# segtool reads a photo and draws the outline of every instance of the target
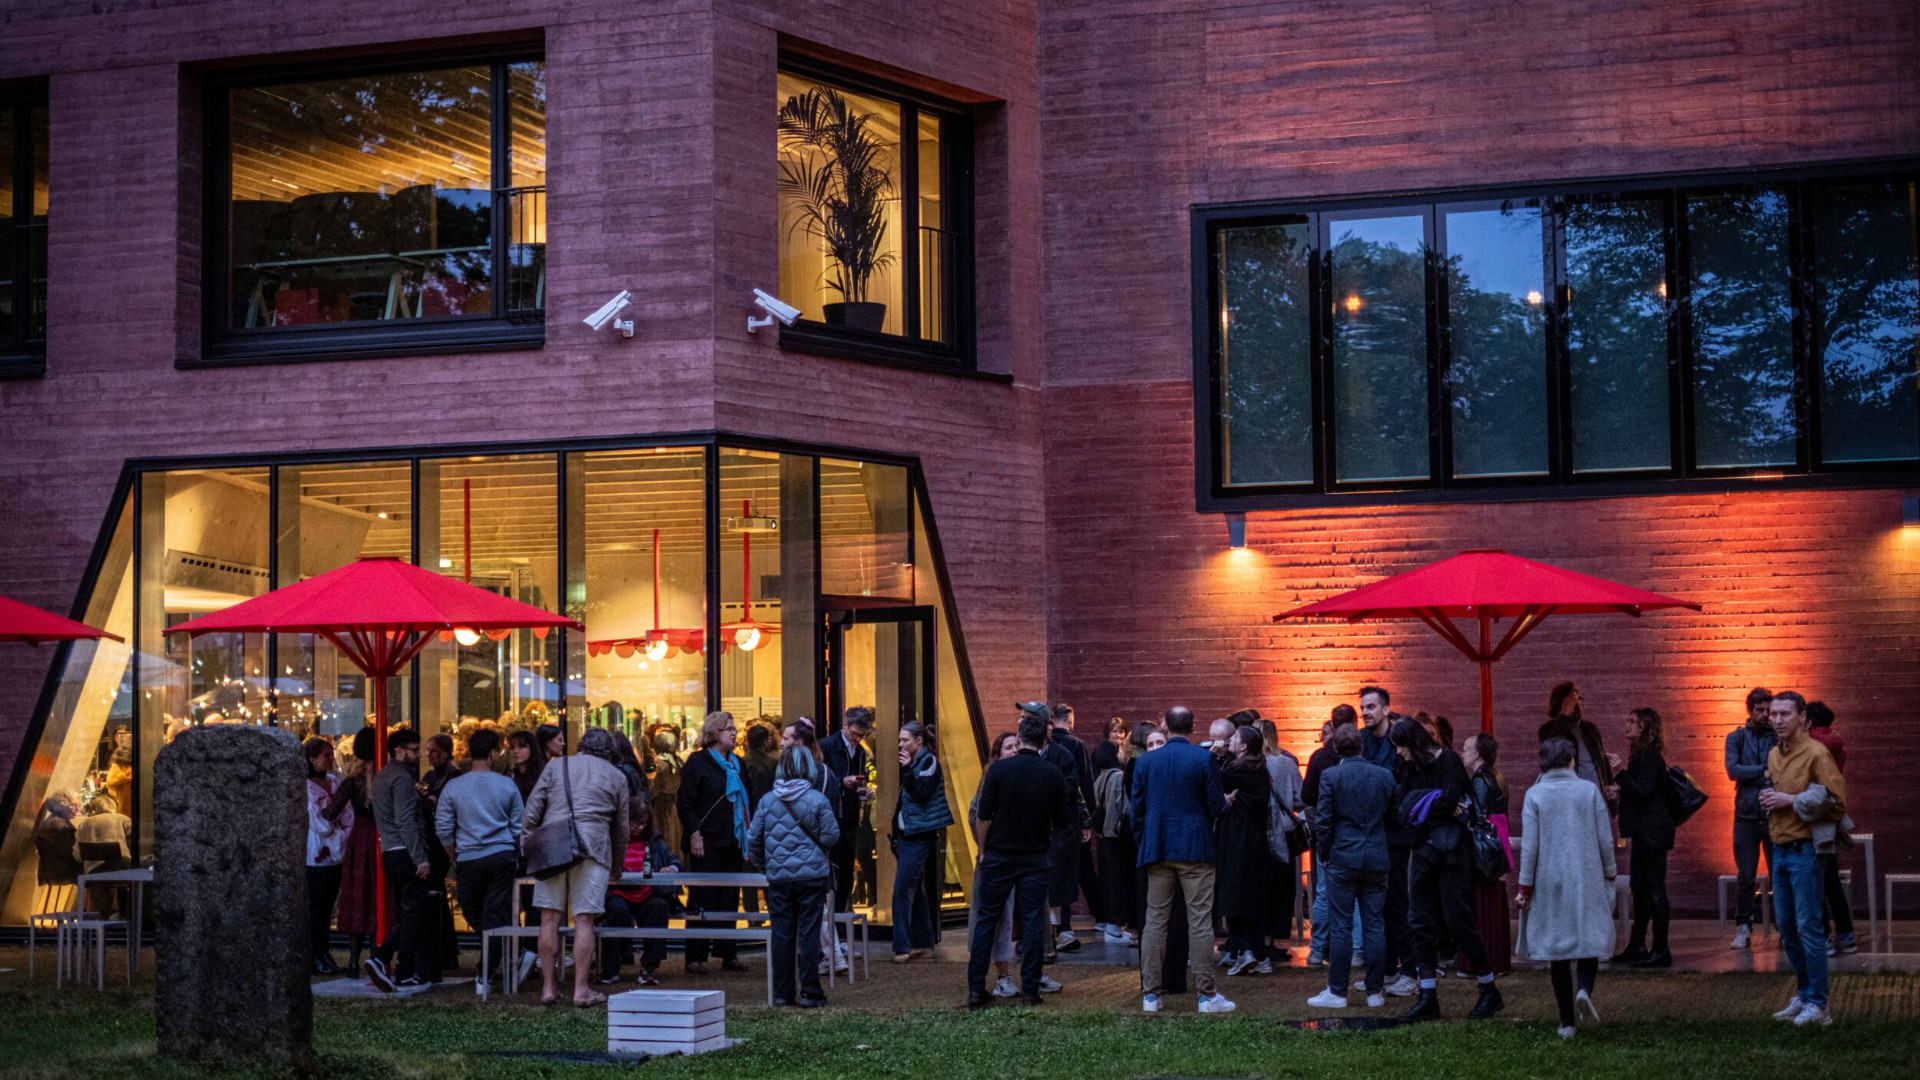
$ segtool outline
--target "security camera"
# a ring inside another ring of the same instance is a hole
[[[631,304],[631,294],[629,290],[623,290],[582,321],[594,330],[600,331],[610,324],[626,338],[634,337],[634,323],[632,319],[618,320],[614,317]]]
[[[772,326],[776,318],[782,325],[790,326],[800,317],[801,311],[763,290],[754,288],[754,304],[767,314],[761,317],[750,316],[747,321],[748,333],[755,333],[760,328]]]

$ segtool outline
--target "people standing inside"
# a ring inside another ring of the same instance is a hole
[[[1521,910],[1520,948],[1531,960],[1548,962],[1560,1021],[1558,1033],[1563,1040],[1574,1037],[1577,1005],[1596,1023],[1600,1016],[1592,998],[1600,958],[1613,954],[1613,880],[1616,875],[1612,828],[1604,798],[1596,785],[1578,775],[1573,766],[1579,753],[1573,741],[1556,735],[1542,742],[1539,753],[1540,774],[1524,798],[1521,862],[1516,902]]]
[[[674,901],[670,891],[650,885],[617,883],[610,885],[602,925],[609,927],[665,928],[669,923]],[[681,870],[681,860],[653,828],[650,802],[636,803],[630,815],[623,867],[624,875],[645,877],[655,873]],[[618,983],[620,970],[631,957],[631,943],[606,936],[600,949],[601,984]],[[666,956],[666,940],[652,937],[642,944],[640,969],[635,982],[640,987],[658,986],[658,971]]]
[[[732,714],[724,710],[707,714],[700,731],[699,748],[689,756],[680,771],[677,802],[690,869],[697,872],[743,873],[748,803],[738,757],[734,752],[738,729]],[[740,891],[737,887],[689,889],[689,905],[703,911],[740,911]],[[703,973],[710,949],[708,942],[689,938],[685,948],[686,970],[690,973]],[[738,959],[736,943],[724,941],[711,945],[711,952],[720,956],[723,970],[746,970]],[[732,919],[723,922],[703,921],[696,925],[713,927],[732,926]]]
[[[481,934],[510,924],[513,892],[519,865],[519,842],[524,820],[524,803],[512,779],[493,770],[493,758],[501,743],[497,732],[484,728],[475,731],[467,743],[472,762],[467,772],[450,780],[440,794],[434,822],[435,832],[453,864],[458,898],[469,928]],[[476,986],[485,984],[489,976],[485,969],[478,974]]]
[[[590,989],[589,974],[594,954],[595,924],[604,911],[613,866],[622,866],[631,808],[626,780],[613,763],[617,752],[610,731],[594,727],[584,732],[574,755],[551,759],[525,806],[521,842],[523,849],[539,826],[569,819],[580,850],[585,854],[563,871],[536,881],[532,903],[540,912],[539,953],[542,976],[542,1004],[558,1001],[558,979],[562,967],[559,929],[563,919],[571,919],[574,931],[574,1004],[583,1007],[605,1001],[605,996]]]
[[[821,792],[819,780],[823,767],[808,748],[793,745],[780,753],[775,784],[748,829],[746,851],[748,860],[768,878],[768,909],[772,919],[769,952],[774,1004],[814,1008],[828,1003],[821,985],[822,923],[833,873],[828,853],[839,838],[836,811]],[[796,952],[799,993],[796,997]]]
[[[1827,913],[1825,923],[1829,933],[1829,956],[1849,955],[1857,953],[1849,895],[1842,884],[1838,862],[1840,847],[1831,852],[1820,851]],[[1814,701],[1807,704],[1808,735],[1827,749],[1837,769],[1844,775],[1846,760],[1845,742],[1832,728],[1835,717],[1833,710],[1824,701]]]
[[[1773,1017],[1802,1026],[1831,1024],[1828,1008],[1828,960],[1824,913],[1825,884],[1816,832],[1830,833],[1845,816],[1845,782],[1827,747],[1809,736],[1805,699],[1793,690],[1775,693],[1769,704],[1770,719],[1777,740],[1767,759],[1767,777],[1771,785],[1760,791],[1757,801],[1768,814],[1769,836],[1774,849],[1770,865],[1774,909],[1782,944],[1796,977],[1796,997]]]
[[[892,931],[893,963],[903,963],[930,955],[935,941],[934,902],[927,880],[930,867],[938,872],[937,856],[943,831],[955,821],[945,793],[945,783],[928,729],[918,722],[903,724],[899,734],[899,792],[891,834],[895,864],[892,903],[893,925]]]
[[[1581,694],[1573,682],[1564,682],[1555,686],[1550,693],[1546,720],[1537,731],[1541,743],[1552,737],[1566,738],[1576,747],[1575,774],[1599,787],[1604,797],[1608,797],[1614,781],[1613,773],[1621,764],[1619,758],[1605,750],[1603,734],[1597,725],[1584,719],[1581,712]]]
[[[1249,972],[1271,974],[1271,962],[1263,955],[1266,945],[1266,922],[1274,880],[1268,837],[1273,784],[1267,769],[1261,733],[1254,726],[1241,726],[1227,739],[1228,758],[1221,768],[1221,788],[1226,807],[1216,822],[1216,911],[1226,919],[1228,931],[1224,961],[1228,977]]]
[[[1213,914],[1216,851],[1211,823],[1226,809],[1220,778],[1207,751],[1190,743],[1194,720],[1191,710],[1177,705],[1166,712],[1167,744],[1143,758],[1135,770],[1131,792],[1133,819],[1140,823],[1138,862],[1148,869],[1148,898],[1141,959],[1143,1012],[1159,1013],[1170,910],[1176,890],[1185,898],[1190,968],[1199,996],[1198,1009],[1204,1013],[1233,1012],[1235,1004],[1217,991],[1213,953]]]
[[[1090,758],[1085,747],[1073,732],[1073,711],[1071,705],[1057,704],[1049,709],[1051,759],[1061,768],[1083,812],[1080,829],[1061,830],[1059,845],[1051,854],[1052,885],[1050,899],[1054,909],[1051,919],[1057,931],[1053,944],[1054,951],[1074,951],[1081,945],[1071,926],[1071,910],[1087,878],[1088,847],[1093,838],[1092,821],[1093,791]]]
[[[1128,945],[1134,942],[1127,929],[1132,920],[1134,905],[1135,852],[1128,818],[1129,802],[1125,780],[1124,755],[1132,750],[1131,744],[1104,740],[1092,750],[1092,767],[1095,775],[1094,832],[1099,871],[1097,917],[1104,921],[1103,938],[1107,944]]]
[[[371,793],[372,809],[380,843],[380,857],[388,888],[393,920],[388,934],[364,963],[363,972],[381,990],[392,993],[396,988],[420,986],[440,981],[439,955],[428,935],[430,913],[429,880],[431,871],[416,776],[421,743],[417,732],[402,728],[388,735],[387,764],[373,777]]]
[[[311,968],[315,975],[336,976],[341,970],[331,955],[331,931],[334,907],[340,891],[347,838],[352,823],[350,818],[345,825],[325,815],[335,796],[337,784],[333,776],[334,753],[332,744],[325,738],[315,737],[307,739],[302,748],[307,770],[306,800],[308,828],[305,859]]]
[[[1272,806],[1270,814],[1269,843],[1273,884],[1269,891],[1270,904],[1265,921],[1266,942],[1260,958],[1268,967],[1257,972],[1265,974],[1273,963],[1288,964],[1287,944],[1291,940],[1301,866],[1288,845],[1286,830],[1275,836],[1274,829],[1291,830],[1303,808],[1301,799],[1302,775],[1299,760],[1279,744],[1277,727],[1272,720],[1262,718],[1255,725],[1260,732],[1267,770],[1272,784]]]
[[[967,978],[969,1009],[983,1008],[989,1001],[985,981],[987,966],[1003,936],[999,924],[1017,911],[1022,920],[1020,997],[1029,1005],[1038,1004],[1043,988],[1043,968],[1048,932],[1048,860],[1055,831],[1072,816],[1069,787],[1057,767],[1040,757],[1047,743],[1051,717],[1043,703],[1021,704],[1015,754],[992,762],[981,782],[973,816],[975,836],[981,850],[970,933]]]
[[[762,798],[770,792],[775,782],[779,759],[774,749],[776,739],[774,729],[766,723],[755,722],[749,725],[746,732],[746,748],[741,761],[743,783],[747,791],[749,821],[756,811]]]
[[[1740,950],[1750,947],[1752,922],[1758,904],[1757,877],[1760,858],[1764,854],[1770,876],[1775,855],[1769,835],[1768,814],[1760,802],[1769,756],[1777,741],[1769,717],[1772,693],[1764,688],[1755,688],[1746,695],[1747,720],[1727,735],[1724,746],[1725,772],[1735,785],[1732,834],[1735,865],[1734,914],[1737,929],[1729,947]]]
[[[1412,851],[1415,839],[1413,832],[1398,813],[1389,813],[1385,824],[1389,854],[1389,880],[1385,914],[1389,979],[1385,991],[1392,996],[1411,996],[1418,990],[1410,911],[1410,878]],[[1391,694],[1383,687],[1369,686],[1360,689],[1362,725],[1362,757],[1400,776],[1400,761],[1390,738],[1391,730],[1405,718],[1390,709]]]
[[[533,732],[521,730],[511,732],[508,737],[510,760],[509,774],[524,802],[537,781],[546,759]]]
[[[1364,987],[1368,1007],[1377,1008],[1385,1004],[1386,949],[1385,912],[1389,873],[1385,820],[1392,811],[1397,786],[1392,773],[1362,757],[1362,733],[1349,723],[1334,726],[1329,745],[1338,760],[1317,777],[1315,817],[1317,831],[1315,857],[1321,864],[1329,922],[1327,945],[1329,963],[1327,989],[1307,1002],[1317,1008],[1346,1008],[1355,929],[1361,934],[1365,967]],[[1357,908],[1359,922],[1352,921]]]
[[[362,971],[362,954],[377,929],[377,904],[381,902],[377,882],[380,847],[372,811],[371,784],[374,774],[376,736],[373,727],[363,727],[352,736],[348,766],[322,816],[345,832],[341,883],[336,920],[338,930],[348,937],[350,952],[348,971]]]
[[[1631,930],[1626,948],[1612,957],[1612,963],[1640,968],[1670,968],[1669,929],[1671,909],[1666,887],[1668,855],[1675,845],[1675,825],[1671,810],[1662,718],[1653,708],[1634,709],[1626,719],[1624,733],[1628,743],[1627,766],[1616,774],[1620,834],[1630,841],[1629,872],[1632,906]],[[1651,950],[1646,948],[1651,927]]]
[[[1341,760],[1332,741],[1340,728],[1354,728],[1358,740],[1362,735],[1357,725],[1359,714],[1350,704],[1339,704],[1332,709],[1330,719],[1321,726],[1320,745],[1310,756],[1301,788],[1301,799],[1310,823],[1316,833],[1322,826],[1317,819],[1320,782],[1326,770]],[[1308,965],[1317,966],[1327,962],[1327,936],[1330,920],[1326,897],[1327,880],[1319,865],[1318,845],[1316,845]],[[1352,950],[1358,952],[1362,947],[1359,911],[1354,911],[1350,924],[1353,928]],[[1410,994],[1415,984],[1410,978],[1405,986]]]
[[[1496,766],[1499,750],[1498,742],[1491,733],[1479,732],[1468,736],[1462,744],[1461,759],[1469,777],[1469,796],[1474,814],[1494,830],[1501,844],[1505,868],[1510,868],[1511,852],[1507,845],[1508,798],[1504,781]],[[1488,877],[1481,874],[1475,866],[1473,905],[1475,920],[1490,966],[1486,971],[1476,970],[1463,952],[1455,955],[1456,970],[1464,975],[1507,975],[1511,970],[1512,945],[1504,869],[1499,876]]]
[[[1402,1015],[1403,1021],[1438,1019],[1441,1015],[1437,992],[1439,942],[1443,928],[1478,973],[1479,998],[1467,1018],[1485,1020],[1504,1006],[1474,919],[1472,839],[1466,820],[1470,781],[1459,755],[1438,745],[1424,727],[1412,720],[1400,720],[1391,729],[1391,740],[1404,765],[1399,775],[1400,803],[1394,810],[1415,828],[1409,871],[1410,913],[1418,971],[1419,995],[1414,1006]]]
[[[655,767],[650,779],[649,802],[654,814],[656,830],[671,848],[682,851],[684,838],[679,816],[678,799],[683,761],[677,751],[678,747],[675,735],[667,731],[659,731],[654,734],[652,739]]]
[[[862,825],[862,811],[872,793],[868,775],[870,759],[865,743],[874,725],[873,709],[865,706],[853,706],[844,711],[839,731],[817,743],[824,762],[826,782],[832,791],[828,802],[835,807],[840,838],[831,851],[834,873],[832,900],[835,913],[851,911],[858,858],[857,844]],[[846,971],[849,961],[844,945],[836,942],[833,962],[837,971]]]

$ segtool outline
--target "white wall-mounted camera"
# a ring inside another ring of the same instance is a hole
[[[615,317],[632,303],[630,290],[623,290],[583,320],[592,330],[599,331],[611,324],[624,338],[632,338],[634,334],[634,323],[632,319],[620,320]]]
[[[772,326],[776,319],[783,325],[790,326],[800,317],[801,310],[756,287],[754,291],[754,304],[766,314],[760,317],[748,316],[747,329],[749,333],[756,333],[758,329]]]

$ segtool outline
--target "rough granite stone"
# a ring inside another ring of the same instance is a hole
[[[159,752],[154,767],[155,873],[153,899],[156,927],[158,1052],[163,1056],[214,1065],[249,1065],[302,1074],[312,1069],[312,1000],[305,921],[305,770],[296,738],[278,728],[218,725],[187,730]]]

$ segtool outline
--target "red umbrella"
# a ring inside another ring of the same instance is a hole
[[[540,635],[555,627],[585,629],[577,622],[392,558],[368,558],[185,622],[168,632],[196,636],[209,633],[310,633],[330,641],[371,680],[376,736],[376,767],[384,766],[387,729],[386,679],[397,675],[435,636],[459,630],[504,632],[529,627]],[[379,930],[384,937],[386,911],[382,904]]]
[[[1338,618],[1350,623],[1375,618],[1418,618],[1480,667],[1482,731],[1492,731],[1492,665],[1549,615],[1622,613],[1637,617],[1645,611],[1664,608],[1700,609],[1701,605],[1492,550],[1472,550],[1273,617],[1275,621],[1306,617]],[[1477,644],[1453,622],[1457,618],[1473,619],[1478,625]],[[1493,622],[1504,619],[1514,620],[1497,642],[1493,641]]]
[[[119,636],[0,595],[0,642],[35,644],[52,641],[110,639],[114,641],[125,641]]]

